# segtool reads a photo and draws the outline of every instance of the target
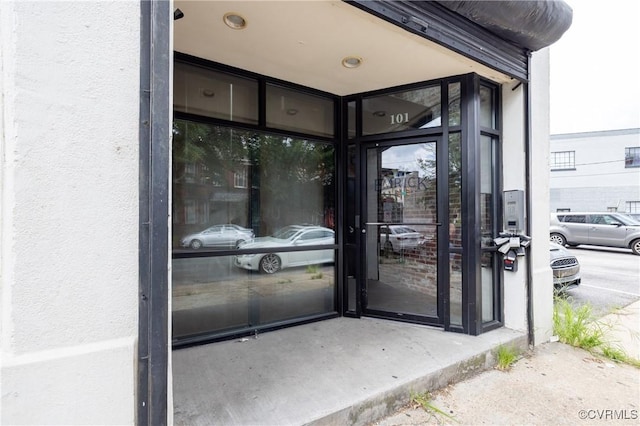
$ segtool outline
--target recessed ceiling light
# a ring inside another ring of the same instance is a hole
[[[234,12],[229,12],[224,15],[223,20],[225,24],[229,27],[233,29],[244,29],[247,24],[246,20],[239,14]]]
[[[354,56],[348,56],[342,59],[342,65],[347,68],[355,68],[360,66],[362,62],[362,58]]]

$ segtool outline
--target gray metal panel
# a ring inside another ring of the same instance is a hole
[[[170,91],[172,86],[170,81],[171,3],[166,1],[141,1],[140,32],[140,112],[139,135],[140,166],[139,177],[139,308],[138,377],[136,419],[137,425],[167,425],[168,367],[168,257],[169,173],[171,114]]]

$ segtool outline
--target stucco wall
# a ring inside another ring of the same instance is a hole
[[[2,118],[1,259],[1,382],[2,404],[0,423],[7,424],[124,424],[134,422],[138,273],[138,146],[139,34],[140,7],[136,1],[48,2],[0,2]]]
[[[532,238],[532,242],[527,252],[528,259],[522,257],[518,259],[518,272],[504,272],[504,310],[506,327],[524,331],[528,330],[527,305],[531,302],[533,316],[534,344],[547,342],[552,332],[553,293],[552,274],[549,264],[549,244],[548,240],[549,218],[549,177],[548,173],[549,151],[549,69],[548,49],[534,53],[531,62],[531,102],[530,167],[529,196],[525,198],[527,203],[531,200],[529,211],[531,227],[527,232]],[[525,145],[526,85],[503,85],[503,190],[527,190]],[[531,268],[530,296],[527,286],[529,267]]]
[[[503,111],[503,190],[526,190],[525,147],[525,111],[524,102],[526,86],[515,82],[511,84],[505,84],[502,89]],[[518,260],[518,268],[517,272],[503,271],[504,283],[504,322],[506,327],[527,332],[527,294],[526,290],[527,274],[527,263],[525,258],[521,257]]]
[[[531,231],[532,240],[531,247],[531,300],[534,329],[534,344],[539,344],[547,342],[552,334],[553,296],[553,280],[550,266],[549,241],[549,200],[550,194],[548,169],[549,157],[550,118],[549,111],[550,100],[549,95],[550,80],[549,67],[549,48],[531,54],[531,153],[530,157],[531,179],[530,187],[532,204]]]

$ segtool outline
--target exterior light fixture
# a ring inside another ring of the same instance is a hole
[[[229,12],[224,15],[223,20],[225,24],[229,27],[233,29],[244,29],[247,24],[246,20],[240,14],[233,12]]]
[[[348,56],[342,59],[342,65],[347,68],[356,68],[360,66],[362,62],[362,58],[354,56]]]
[[[298,110],[294,108],[289,108],[288,110],[287,108],[286,114],[291,116],[295,116],[298,112]]]
[[[376,117],[382,117],[386,116],[386,112],[381,110],[371,113]]]
[[[203,89],[202,92],[202,94],[204,97],[211,98],[215,96],[215,92],[211,89]]]

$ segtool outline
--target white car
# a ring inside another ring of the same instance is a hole
[[[196,250],[205,247],[220,247],[235,248],[240,244],[246,241],[252,240],[254,236],[253,230],[233,224],[224,224],[222,225],[214,225],[202,231],[184,236],[180,242],[181,246],[190,248]]]
[[[244,254],[235,256],[234,264],[240,268],[272,274],[284,268],[334,262],[334,249],[325,249],[323,250],[297,251],[272,253]],[[238,248],[243,249],[251,249],[285,247],[299,247],[335,244],[335,234],[333,230],[319,226],[297,225],[290,225],[279,230],[271,236],[256,238],[252,241],[241,244]]]
[[[422,235],[414,229],[405,225],[384,225],[380,227],[380,249],[383,251],[401,252],[405,250],[412,250],[417,249],[422,239]]]

